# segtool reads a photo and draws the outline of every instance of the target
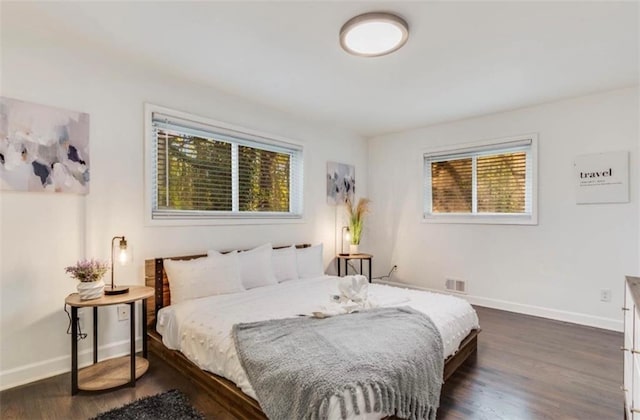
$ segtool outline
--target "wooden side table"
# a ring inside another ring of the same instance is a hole
[[[148,298],[154,295],[154,288],[143,286],[129,286],[130,289],[128,293],[116,295],[105,295],[99,299],[87,300],[81,300],[78,293],[71,294],[65,299],[65,303],[71,307],[72,330],[71,339],[72,348],[71,383],[71,394],[75,396],[80,390],[91,391],[104,390],[124,385],[128,383],[133,387],[137,378],[143,375],[148,369],[146,303]],[[106,360],[98,362],[98,307],[115,305],[128,304],[130,308],[130,355]],[[93,364],[78,371],[78,309],[87,307],[93,308]],[[137,357],[135,349],[135,303],[140,299],[142,303],[142,357]]]
[[[368,261],[368,277],[369,283],[371,283],[372,277],[372,260],[373,256],[370,254],[359,253],[357,254],[353,254],[343,255],[337,254],[336,258],[338,269],[338,276],[342,276],[341,271],[342,261],[344,261],[345,271],[345,276],[348,272],[348,262],[351,260],[360,260],[360,274],[364,275],[363,272],[363,260]]]

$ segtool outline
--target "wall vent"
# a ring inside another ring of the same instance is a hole
[[[466,294],[466,283],[464,280],[446,279],[445,286],[446,290],[452,291],[457,293]]]

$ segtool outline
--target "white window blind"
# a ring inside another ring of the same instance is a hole
[[[461,221],[481,222],[483,218],[490,217],[492,222],[500,223],[500,219],[522,220],[526,223],[534,221],[535,197],[534,185],[535,175],[534,149],[535,139],[529,137],[506,141],[486,142],[482,144],[424,153],[424,219],[444,218],[455,223],[456,217]]]
[[[302,217],[302,146],[295,145],[202,123],[153,111],[151,124],[153,132],[153,174],[152,219],[173,219],[235,217],[276,217],[281,218]]]

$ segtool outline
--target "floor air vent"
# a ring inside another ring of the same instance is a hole
[[[446,290],[452,291],[458,293],[466,293],[466,282],[462,280],[447,279],[445,283]]]

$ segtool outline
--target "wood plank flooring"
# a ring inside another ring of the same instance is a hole
[[[483,331],[479,336],[478,351],[476,360],[470,360],[445,384],[438,419],[620,419],[624,418],[622,384],[622,354],[620,350],[623,340],[623,334],[604,330],[479,307],[477,309]]]
[[[443,396],[438,414],[438,419],[623,419],[623,397],[620,388],[622,373],[622,356],[619,348],[622,343],[622,334],[608,331],[490,309],[477,307],[483,331],[479,338],[477,356],[467,361],[450,379],[443,388]],[[171,389],[178,389],[187,395],[195,407],[211,418],[224,420],[234,418],[190,382],[160,360],[152,356],[148,372],[139,379],[135,388],[125,388],[97,393],[83,393],[70,397],[70,373],[0,392],[0,419],[84,419],[143,397]]]

